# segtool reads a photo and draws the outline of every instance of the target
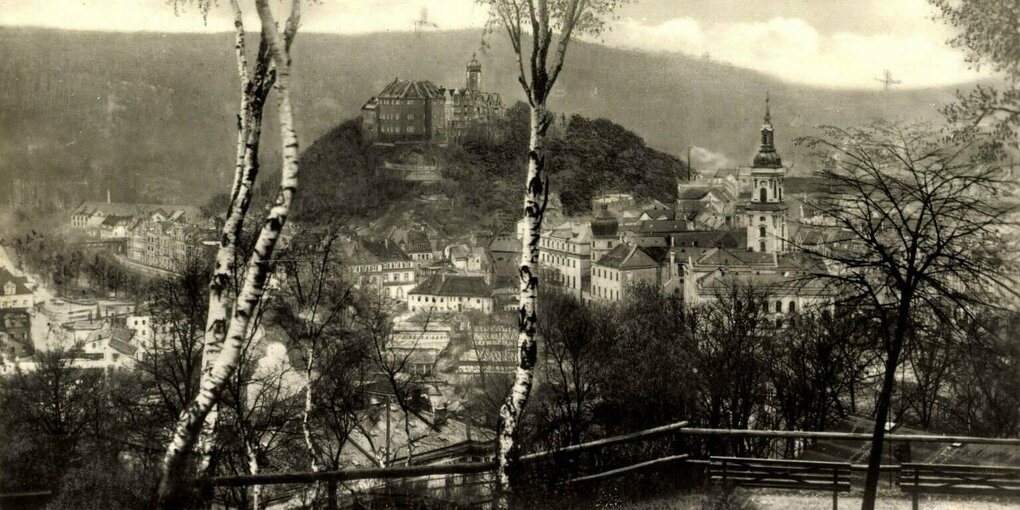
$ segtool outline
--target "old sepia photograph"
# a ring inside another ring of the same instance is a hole
[[[0,510],[840,510],[1020,510],[1020,0],[0,0]]]

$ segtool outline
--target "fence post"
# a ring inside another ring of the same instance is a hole
[[[839,481],[839,473],[838,468],[834,467],[833,468],[833,510],[838,510],[838,503]]]
[[[919,475],[918,468],[914,466],[914,482],[912,502],[912,510],[918,510],[919,506],[919,500],[918,502],[919,494],[918,486],[919,480]]]

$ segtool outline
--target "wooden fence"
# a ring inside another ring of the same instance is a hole
[[[679,439],[687,436],[756,437],[788,439],[806,439],[836,441],[871,441],[871,435],[863,433],[807,431],[710,429],[687,427],[687,421],[667,425],[570,446],[526,454],[520,458],[522,468],[541,471],[560,462],[570,462],[580,454],[600,452],[609,447],[634,444],[653,439],[668,437]],[[197,482],[206,487],[243,487],[257,485],[292,484],[310,484],[318,482],[344,482],[360,480],[404,480],[436,476],[460,476],[462,481],[467,475],[481,475],[494,472],[496,465],[494,461],[479,462],[313,472],[269,473],[254,475],[221,476],[202,479]],[[571,463],[573,471],[555,481],[556,486],[576,486],[584,483],[664,468],[668,465],[680,464],[703,470],[709,465],[710,460],[692,458],[676,452],[650,459],[626,460],[624,465],[605,466],[598,462],[594,463],[598,471],[591,473],[578,472],[581,467]],[[994,438],[961,436],[890,434],[885,437],[888,442],[978,444],[1020,447],[1020,438]],[[882,465],[882,472],[895,473],[901,471],[901,465]],[[866,465],[852,464],[850,470],[859,472],[867,469]]]

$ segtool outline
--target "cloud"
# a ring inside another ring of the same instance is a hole
[[[915,26],[928,28],[892,33],[865,34],[850,32],[821,33],[803,19],[776,17],[766,21],[705,24],[691,18],[677,18],[651,24],[631,18],[621,20],[606,37],[607,44],[646,50],[678,52],[699,57],[707,55],[714,59],[757,70],[791,82],[831,87],[878,88],[882,86],[875,78],[881,77],[884,69],[889,69],[904,87],[924,87],[959,83],[979,78],[979,74],[968,69],[961,55],[944,44],[947,35],[940,25],[930,22],[915,22]],[[910,12],[916,15],[918,7],[914,6]]]
[[[706,1],[701,16],[665,18],[680,9],[672,0],[648,3],[658,6],[655,17],[627,16],[613,23],[613,30],[603,35],[606,44],[646,50],[679,52],[699,57],[708,54],[711,58],[768,73],[791,82],[834,87],[877,88],[884,69],[889,69],[905,88],[961,83],[981,77],[968,69],[960,54],[944,45],[950,29],[931,19],[934,12],[926,0],[863,0],[852,7],[839,3],[826,7],[790,1],[782,10],[790,15],[762,20],[748,18],[771,10],[730,1],[724,9]],[[89,30],[192,32],[219,32],[233,30],[228,3],[221,0],[206,19],[192,5],[194,0],[178,0],[184,7],[176,15],[166,0],[0,0],[0,25],[26,25]],[[486,7],[472,0],[334,0],[305,3],[302,32],[359,33],[414,30],[416,20],[426,12],[429,20],[440,30],[482,28],[488,16]],[[258,27],[252,0],[240,0],[250,31]],[[282,8],[282,2],[270,2],[274,8]]]
[[[213,7],[205,19],[191,0],[179,0],[177,10],[165,0],[0,0],[0,25],[23,25],[86,30],[193,32],[221,32],[233,30],[232,15],[227,2],[221,1]],[[303,7],[302,32],[361,33],[414,30],[414,22],[424,14],[439,29],[444,30],[483,26],[487,18],[487,9],[469,0],[333,0],[325,2],[309,2]],[[253,0],[239,0],[250,31],[259,25]],[[284,4],[280,2],[269,2],[274,10],[282,9]],[[278,12],[275,17],[282,19],[287,12]]]
[[[712,171],[727,168],[733,168],[739,166],[732,158],[722,153],[713,151],[703,147],[691,146],[691,154],[692,166],[699,171]]]

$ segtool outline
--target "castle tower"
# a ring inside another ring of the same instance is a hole
[[[751,170],[752,188],[752,198],[746,208],[747,220],[747,241],[749,251],[780,253],[786,250],[787,229],[786,225],[787,207],[783,200],[783,183],[785,171],[780,157],[775,148],[774,139],[774,129],[771,123],[769,99],[767,94],[764,120],[761,130],[761,141],[759,151],[754,157]]]
[[[470,91],[476,91],[480,90],[481,72],[481,65],[477,60],[474,53],[466,68],[467,70],[466,88]]]

